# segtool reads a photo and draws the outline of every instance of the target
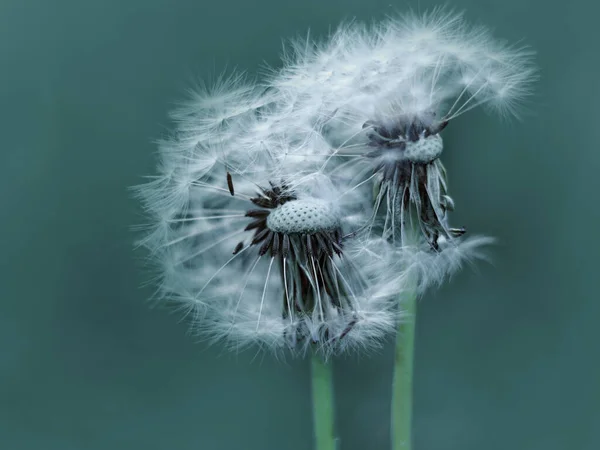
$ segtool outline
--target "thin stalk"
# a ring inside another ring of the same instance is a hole
[[[311,358],[312,388],[313,412],[315,443],[315,450],[336,450],[336,444],[334,418],[333,389],[333,381],[331,364],[328,364],[317,355],[313,353]]]
[[[407,316],[406,321],[402,322],[397,331],[394,366],[391,421],[391,430],[392,450],[410,450],[412,446],[411,438],[412,424],[412,419],[414,340],[416,320],[416,291],[405,294],[401,305]]]

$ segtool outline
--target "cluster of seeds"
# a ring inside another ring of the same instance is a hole
[[[327,353],[375,347],[393,331],[402,317],[401,292],[439,283],[468,260],[479,256],[478,249],[490,239],[464,236],[466,229],[450,227],[447,216],[454,208],[442,162],[443,142],[441,133],[453,119],[478,106],[506,114],[516,113],[518,103],[525,97],[534,74],[528,51],[497,43],[480,28],[469,29],[460,16],[438,10],[429,15],[400,17],[369,28],[357,23],[339,28],[324,44],[296,41],[283,59],[283,63],[260,88],[238,76],[221,81],[214,89],[198,93],[190,104],[175,114],[179,124],[173,136],[162,143],[159,176],[138,190],[154,225],[143,241],[159,263],[161,281],[159,295],[179,302],[193,319],[194,329],[212,339],[228,341],[235,348],[255,344],[275,350],[289,348],[295,352],[313,348]]]

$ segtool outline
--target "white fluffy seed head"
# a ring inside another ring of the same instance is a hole
[[[162,144],[158,177],[137,191],[154,223],[143,242],[157,260],[162,284],[157,291],[165,298],[177,301],[192,316],[195,330],[212,340],[223,340],[236,349],[253,345],[278,351],[293,345],[293,353],[316,348],[326,354],[375,347],[395,330],[402,313],[397,301],[404,289],[413,290],[416,275],[419,291],[442,282],[465,263],[482,257],[479,248],[490,241],[486,238],[459,239],[439,237],[437,253],[422,238],[397,246],[404,221],[403,197],[376,184],[382,181],[371,164],[365,164],[365,155],[374,150],[367,142],[369,123],[383,124],[391,132],[401,118],[422,125],[417,142],[406,136],[385,136],[398,145],[390,152],[369,156],[381,166],[388,184],[405,174],[398,169],[399,158],[427,166],[426,187],[433,212],[446,229],[445,212],[454,206],[446,195],[445,172],[438,158],[443,148],[439,125],[481,105],[512,113],[528,92],[534,73],[530,52],[496,43],[483,28],[467,28],[461,16],[437,10],[430,15],[392,19],[371,28],[357,23],[341,26],[326,43],[313,44],[304,40],[295,42],[280,71],[273,71],[267,92],[237,76],[221,79],[213,89],[204,89],[174,115],[178,130]],[[258,249],[266,243],[248,225],[248,209],[254,209],[258,186],[281,185],[295,198],[279,205],[274,198],[260,232],[305,235],[342,229],[343,252],[322,254],[323,260],[301,250],[301,238],[289,238],[288,256]],[[416,183],[410,183],[410,202],[421,202]],[[301,312],[293,306],[296,299],[313,303]]]
[[[296,123],[341,120],[347,129],[358,129],[365,121],[376,119],[375,115],[385,109],[395,118],[401,115],[413,115],[421,119],[435,111],[439,120],[451,120],[478,106],[488,107],[507,115],[518,115],[518,105],[529,95],[536,71],[531,62],[532,52],[524,48],[512,47],[494,39],[484,28],[469,26],[461,15],[442,9],[437,9],[430,13],[393,18],[370,27],[357,22],[340,26],[325,43],[313,43],[302,40],[293,43],[291,51],[284,56],[284,68],[274,73],[271,83],[285,96],[293,100],[293,107],[289,113]],[[356,118],[356,123],[349,123],[348,118]]]
[[[443,142],[441,136],[437,135],[419,139],[415,142],[410,141],[406,142],[406,147],[404,152],[404,156],[413,163],[418,163],[427,164],[439,158],[443,149]]]
[[[280,206],[271,212],[267,218],[267,226],[273,231],[285,234],[311,234],[323,231],[332,231],[340,227],[340,221],[338,216],[332,211],[331,206],[324,202],[316,200],[292,200]]]
[[[288,254],[284,261],[281,252],[275,256],[270,252],[259,254],[264,241],[254,243],[255,229],[245,230],[251,220],[246,213],[257,208],[251,200],[267,194],[256,186],[285,186],[285,192],[295,198],[273,208],[267,208],[266,228],[278,234],[295,235],[321,234],[321,240],[331,231],[342,234],[356,230],[354,215],[368,216],[371,201],[356,188],[342,179],[332,180],[325,169],[314,173],[292,170],[295,164],[284,164],[277,158],[246,158],[246,146],[226,148],[206,144],[195,148],[189,155],[189,164],[179,163],[181,156],[174,153],[164,154],[177,159],[179,166],[168,182],[146,185],[148,202],[167,201],[174,185],[184,188],[181,196],[186,202],[168,202],[172,208],[152,208],[155,223],[152,230],[142,242],[157,260],[160,277],[159,296],[177,304],[191,320],[193,330],[208,341],[225,343],[235,350],[255,346],[281,354],[290,348],[293,355],[314,349],[325,355],[359,349],[365,351],[375,348],[394,330],[400,313],[394,300],[401,287],[399,266],[392,257],[357,253],[354,249],[368,237],[344,240],[342,254],[321,254],[322,258],[314,257],[302,250],[304,238],[289,236]],[[293,307],[300,291],[314,304],[301,312]],[[196,170],[197,162],[207,158],[214,162],[208,170]],[[369,264],[369,270],[357,270],[364,264]],[[228,188],[229,179],[233,188],[233,196]],[[279,248],[283,250],[283,241],[279,240]]]

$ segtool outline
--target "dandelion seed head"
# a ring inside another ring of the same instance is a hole
[[[301,200],[296,200],[287,203],[279,207],[267,217],[267,224],[268,228],[275,232],[289,234],[300,233],[310,234],[323,231],[332,231],[339,228],[340,224],[339,218],[332,212],[327,204],[319,201]]]
[[[406,158],[415,163],[429,163],[440,157],[443,147],[442,138],[438,135],[425,137],[414,142],[408,141],[406,144]]]
[[[158,224],[143,242],[160,261],[161,283],[159,295],[176,302],[191,320],[193,329],[208,341],[223,341],[237,349],[253,345],[279,352],[287,349],[297,353],[313,348],[327,355],[352,348],[373,349],[393,327],[398,315],[389,290],[384,300],[374,297],[377,279],[368,277],[358,269],[361,263],[352,256],[358,237],[344,238],[352,229],[352,215],[343,213],[368,207],[369,202],[344,183],[335,183],[322,170],[293,172],[294,165],[281,158],[249,158],[247,153],[203,145],[195,147],[189,162],[171,184],[186,187],[186,200],[178,213],[162,214]],[[196,160],[210,158],[214,163],[208,171],[198,169]],[[153,191],[162,192],[166,186],[150,185],[145,189],[151,199]],[[389,265],[381,266],[382,271],[398,279]],[[388,301],[385,310],[378,305]]]
[[[411,14],[368,27],[358,22],[342,25],[324,42],[295,41],[284,59],[284,68],[274,71],[271,82],[282,95],[297,99],[293,106],[295,117],[311,123],[318,118],[326,117],[343,121],[342,130],[356,130],[366,121],[379,119],[375,115],[384,113],[390,116],[411,115],[421,118],[435,111],[441,120],[451,120],[478,106],[484,106],[507,115],[517,115],[519,105],[528,95],[536,73],[531,63],[532,53],[525,48],[515,48],[493,39],[485,27],[470,27],[461,15],[442,9],[438,9],[420,16]],[[348,123],[352,117],[357,123]]]
[[[517,115],[535,77],[530,51],[494,40],[484,27],[470,27],[460,15],[438,8],[429,14],[398,17],[370,26],[355,22],[340,26],[326,41],[294,40],[284,51],[282,68],[271,70],[268,81],[259,87],[240,75],[219,78],[214,86],[195,89],[191,100],[172,114],[178,126],[171,136],[160,143],[158,175],[136,190],[152,223],[139,243],[147,247],[159,268],[158,296],[178,304],[198,334],[209,341],[222,342],[237,350],[250,346],[296,354],[315,350],[326,355],[377,348],[404,317],[398,298],[408,290],[421,292],[442,282],[466,264],[485,257],[481,249],[492,241],[485,237],[465,237],[466,229],[450,227],[449,216],[455,205],[448,192],[447,174],[441,160],[444,144],[441,133],[454,119],[479,106],[506,116]]]

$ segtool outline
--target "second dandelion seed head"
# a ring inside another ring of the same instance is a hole
[[[370,150],[365,155],[374,161],[376,171],[380,173],[384,182],[390,182],[394,183],[409,176],[413,165],[426,166],[438,159],[441,155],[443,150],[443,141],[439,133],[446,127],[447,122],[434,122],[426,123],[418,119],[410,119],[402,118],[393,122],[375,121],[366,122],[363,127],[367,130],[368,146]]]

